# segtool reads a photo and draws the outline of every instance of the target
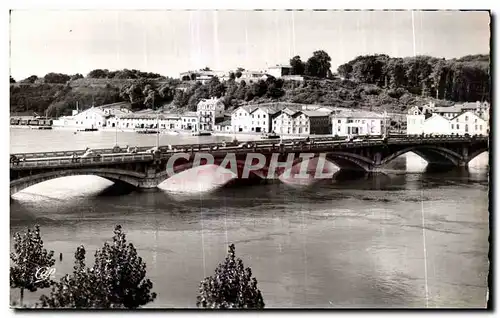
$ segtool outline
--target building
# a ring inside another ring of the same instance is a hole
[[[449,121],[450,123],[450,133],[461,135],[469,134],[470,135],[489,135],[489,127],[488,122],[479,116],[475,112],[467,111],[462,113]]]
[[[293,134],[295,130],[295,124],[293,115],[297,113],[299,109],[289,107],[285,107],[285,108],[274,114],[273,118],[272,127],[272,131],[278,134]]]
[[[434,113],[428,118],[423,121],[422,130],[423,134],[449,134],[451,133],[450,128],[450,121],[446,118],[441,115]]]
[[[208,82],[213,78],[215,77],[222,78],[226,76],[226,72],[220,71],[214,71],[210,70],[208,71],[202,70],[198,70],[200,71],[192,71],[184,72],[180,73],[180,77],[181,81],[199,81],[203,84],[207,83]]]
[[[227,119],[219,123],[215,124],[214,129],[214,131],[221,132],[232,132],[231,119]]]
[[[269,67],[268,66],[267,73],[268,74],[276,78],[280,78],[284,76],[292,75],[291,73],[292,67],[289,65],[278,65]]]
[[[330,112],[311,110],[302,110],[297,108],[287,107],[282,110],[277,112],[273,116],[272,127],[272,131],[281,134],[310,135],[308,134],[331,134]]]
[[[381,114],[373,112],[360,110],[337,109],[331,114],[332,132],[333,135],[341,136],[364,135],[383,135],[383,128],[384,116]]]
[[[198,103],[196,112],[198,117],[199,129],[201,131],[210,131],[214,130],[215,124],[224,120],[224,112],[225,108],[223,103],[222,103],[221,99],[212,98],[210,99],[203,99]]]
[[[235,81],[238,82],[244,81],[248,83],[251,81],[253,82],[257,82],[265,77],[266,73],[262,71],[258,71],[244,70],[245,71],[241,71],[241,76],[235,78]],[[233,72],[236,74],[236,71]]]
[[[89,128],[92,129],[106,127],[107,119],[110,115],[102,109],[98,107],[92,107],[88,109],[78,113],[74,112],[72,116],[64,116],[57,119],[53,121],[53,126],[58,127],[72,127],[85,129]]]
[[[452,106],[446,107],[435,107],[431,108],[433,112],[438,114],[446,118],[450,119],[454,118],[460,114],[464,113],[468,111],[473,112],[473,113],[487,121],[489,121],[489,115],[490,107],[489,103],[485,102],[480,102],[478,101],[474,103],[470,102],[461,104],[456,104]]]
[[[180,115],[180,128],[178,129],[187,130],[194,131],[194,132],[198,131],[199,123],[199,118],[197,112],[186,112]]]
[[[251,115],[250,129],[251,132],[262,133],[268,133],[273,131],[272,124],[272,116],[277,113],[280,109],[277,107],[270,105],[265,105],[259,106],[252,111],[250,115]]]
[[[247,106],[242,106],[235,109],[231,114],[231,130],[234,132],[251,132],[252,124],[251,125],[252,120],[251,113],[258,107],[255,105],[245,105]]]
[[[330,116],[329,112],[319,111],[301,110],[293,115],[295,126],[294,134],[306,134],[325,135],[331,133],[331,125]]]
[[[407,134],[411,135],[416,134],[457,134],[461,135],[468,134],[480,134],[487,135],[489,132],[489,110],[490,106],[487,102],[465,103],[447,107],[437,107],[432,102],[427,105],[421,106],[415,106],[409,109],[407,116]]]

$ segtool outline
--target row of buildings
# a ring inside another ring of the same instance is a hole
[[[75,110],[71,116],[65,116],[53,121],[53,125],[57,127],[72,127],[84,129],[99,129],[103,128],[134,129],[157,128],[161,130],[186,130],[195,132],[204,131],[235,133],[252,133],[261,134],[274,132],[278,134],[309,135],[337,135],[341,136],[354,135],[382,135],[384,116],[378,113],[327,106],[303,105],[288,103],[271,103],[242,106],[230,112],[226,112],[224,105],[220,99],[211,98],[199,101],[196,112],[172,113],[147,110],[132,112],[126,108],[124,102],[97,107],[92,107],[83,111]]]
[[[467,134],[472,135],[489,135],[489,120],[490,106],[488,102],[479,102],[459,104],[448,107],[438,107],[432,102],[426,105],[413,107],[408,110],[407,119],[407,134],[448,134],[463,135]]]
[[[340,136],[363,135],[381,135],[386,133],[391,118],[380,113],[329,106],[307,105],[280,102],[241,106],[230,112],[226,112],[224,105],[220,99],[213,98],[201,100],[198,104],[197,111],[177,113],[148,110],[133,112],[128,109],[125,102],[90,108],[83,111],[75,110],[71,116],[65,116],[53,121],[53,126],[97,129],[106,128],[133,129],[158,128],[162,130],[182,130],[196,132],[206,131],[232,133],[254,133],[259,134],[270,133],[298,135],[336,135]],[[422,106],[416,106],[409,109],[407,116],[407,135],[423,134],[478,134],[487,135],[489,131],[489,104],[478,102],[439,108],[432,103]]]
[[[382,135],[386,118],[382,114],[366,111],[327,106],[304,105],[300,105],[285,103],[274,103],[272,104],[266,104],[242,106],[233,111],[231,115],[231,127],[230,131],[236,132],[255,133],[266,133],[273,132],[279,134],[308,135],[336,135],[340,136],[357,135]]]

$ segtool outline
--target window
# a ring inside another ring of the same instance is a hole
[[[266,118],[266,115],[264,113],[263,118]]]
[[[459,124],[456,124],[456,129],[459,129]]]
[[[365,124],[365,120],[362,120],[362,124]]]
[[[478,125],[475,125],[475,130],[478,130]]]
[[[339,125],[341,122],[341,120],[338,120]]]
[[[451,124],[451,129],[454,129],[454,124]]]
[[[475,123],[477,123],[477,117],[475,120]]]

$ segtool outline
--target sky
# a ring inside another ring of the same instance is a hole
[[[383,53],[393,56],[429,55],[439,57],[452,58],[472,54],[490,54],[490,18],[488,12],[460,11],[414,11],[413,16],[410,11],[184,11],[125,11],[86,10],[74,11],[15,10],[11,13],[10,36],[10,73],[17,81],[32,75],[43,76],[49,72],[86,75],[89,71],[99,68],[114,70],[126,68],[158,73],[178,78],[180,72],[199,69],[207,66],[214,70],[224,71],[242,67],[246,69],[261,70],[276,64],[288,64],[290,58],[298,54],[305,61],[317,50],[325,50],[332,58],[332,71],[336,71],[337,67],[359,55]]]

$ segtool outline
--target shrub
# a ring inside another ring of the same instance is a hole
[[[136,250],[132,243],[127,244],[125,236],[120,225],[116,225],[112,244],[106,242],[102,249],[95,251],[95,265],[90,269],[85,266],[85,250],[83,246],[79,247],[75,254],[75,264],[73,274],[62,277],[60,281],[54,285],[49,296],[42,296],[40,300],[43,307],[58,308],[123,308],[134,309],[153,301],[157,294],[151,291],[153,283],[146,276],[146,265],[138,255]]]
[[[231,244],[224,263],[219,264],[215,271],[214,276],[210,276],[206,278],[200,283],[199,294],[197,298],[197,306],[204,308],[215,308],[219,309],[236,308],[256,308],[254,309],[264,308],[265,305],[260,291],[257,287],[257,280],[252,277],[252,273],[250,268],[244,268],[243,261],[239,258],[235,258],[235,245]]]
[[[14,236],[14,251],[10,256],[13,264],[10,268],[10,288],[20,288],[20,301],[19,306],[23,306],[24,291],[25,289],[31,292],[37,291],[39,289],[50,287],[52,280],[48,277],[40,277],[40,271],[45,271],[55,264],[55,259],[53,258],[54,252],[45,250],[39,227],[37,224],[33,230],[28,229],[24,234],[16,233]]]

